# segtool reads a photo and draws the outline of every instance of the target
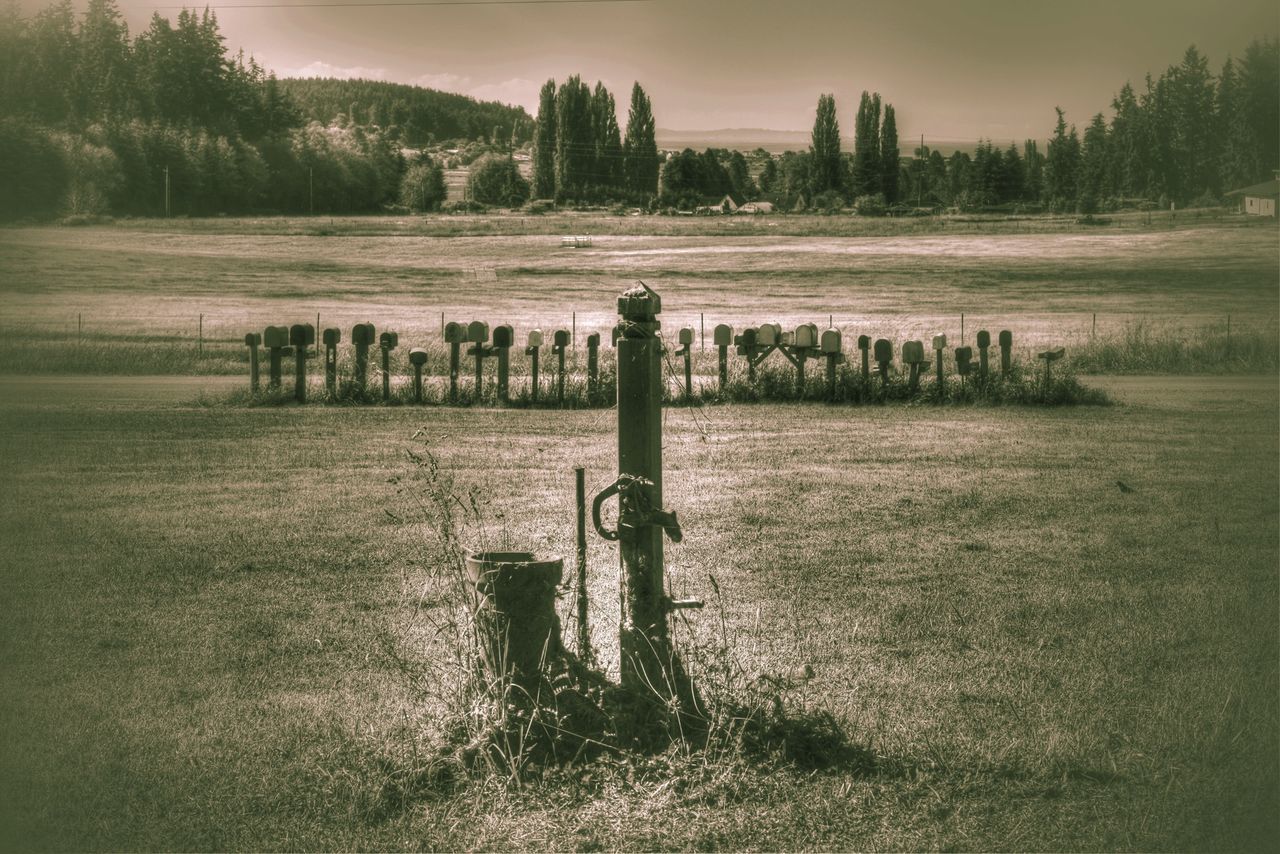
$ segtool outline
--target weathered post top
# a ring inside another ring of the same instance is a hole
[[[618,298],[618,312],[620,316],[621,336],[629,338],[648,337],[657,332],[660,326],[657,316],[661,311],[661,300],[658,294],[642,282],[637,286],[627,290]]]

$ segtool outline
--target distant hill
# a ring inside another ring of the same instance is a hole
[[[660,149],[677,150],[688,148],[700,151],[710,147],[750,151],[760,148],[775,154],[785,151],[806,151],[812,138],[810,132],[756,128],[741,128],[698,130],[675,130],[659,128],[655,131],[657,144]],[[972,154],[976,148],[976,141],[963,140],[931,139],[926,137],[926,142],[931,149],[938,149],[944,156],[960,149]],[[905,137],[900,140],[900,152],[909,157],[919,143]],[[842,150],[853,151],[853,137],[841,136]]]
[[[467,96],[415,86],[381,81],[322,78],[288,78],[280,81],[280,86],[294,101],[307,119],[328,123],[340,114],[347,115],[354,112],[357,123],[401,127],[404,141],[410,146],[422,146],[432,140],[496,138],[501,142],[510,142],[514,132],[516,144],[531,139],[534,121],[523,108],[494,102],[479,101]]]

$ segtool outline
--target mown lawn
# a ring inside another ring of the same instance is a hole
[[[614,463],[612,412],[200,407],[51,403],[48,397],[0,402],[1,540],[1,696],[0,845],[7,849],[710,849],[1271,850],[1280,831],[1280,702],[1277,568],[1280,558],[1279,396],[1273,380],[1169,380],[1128,386],[1118,406],[1045,410],[926,407],[724,406],[666,416],[667,503],[680,512],[687,539],[667,553],[675,592],[706,597],[712,607],[690,619],[699,638],[727,633],[747,671],[778,672],[809,664],[817,674],[791,696],[796,706],[829,708],[867,761],[819,769],[704,768],[673,779],[603,770],[534,782],[519,790],[489,784],[398,801],[386,793],[432,749],[441,715],[413,663],[443,653],[424,637],[414,608],[430,552],[412,493],[422,485],[404,450],[429,446],[462,488],[483,488],[488,535],[554,554],[572,555],[572,465],[587,465],[589,489],[603,486]],[[592,538],[593,632],[608,658],[616,625],[616,552]]]

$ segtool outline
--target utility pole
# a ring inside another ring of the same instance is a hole
[[[165,214],[166,218],[171,216],[170,176],[170,171],[168,166],[164,166],[164,179],[165,183],[164,196]]]
[[[310,197],[309,207],[310,213],[314,215],[314,192],[313,167],[309,167],[309,199]]]

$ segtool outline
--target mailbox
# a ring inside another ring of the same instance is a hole
[[[489,339],[489,327],[487,323],[480,321],[473,321],[468,325],[466,333],[466,341],[477,344],[485,344]]]
[[[1060,347],[1058,348],[1045,351],[1038,354],[1038,358],[1044,359],[1047,362],[1055,361],[1062,358],[1065,354],[1065,349]]]
[[[537,348],[543,346],[543,334],[540,329],[534,329],[529,332],[527,338],[527,346],[530,348]]]
[[[385,332],[380,335],[379,342],[380,348],[387,350],[394,349],[398,344],[398,334],[394,332]]]
[[[445,325],[444,332],[445,343],[458,344],[466,343],[468,339],[468,332],[467,327],[455,322],[450,322]]]
[[[373,324],[369,323],[361,323],[354,326],[352,330],[352,343],[358,346],[369,346],[373,344],[376,332]]]
[[[755,348],[758,342],[758,330],[754,328],[746,328],[736,340],[739,342],[739,355],[749,355],[752,349]]]
[[[932,350],[944,350],[947,346],[947,339],[945,334],[939,334],[932,337]]]
[[[787,346],[791,346],[794,341],[794,332],[780,332],[778,342],[780,345]]]
[[[289,346],[289,332],[288,328],[281,326],[269,326],[264,330],[263,339],[266,347],[270,349],[280,349]]]
[[[601,339],[600,333],[590,333],[587,337],[587,347],[590,349],[594,349],[599,347]]]
[[[261,333],[252,332],[247,334],[246,335],[244,341],[246,346],[255,348],[261,345],[262,341],[262,337]]]
[[[887,339],[877,339],[874,344],[874,358],[877,363],[886,364],[892,362],[892,343]]]
[[[840,330],[833,328],[824,331],[821,336],[820,346],[822,352],[828,354],[841,352],[842,344]]]
[[[508,348],[513,346],[514,336],[513,330],[510,325],[504,324],[497,327],[493,330],[493,346],[496,348]]]
[[[567,330],[556,330],[553,336],[554,348],[563,348],[569,346],[570,334]]]
[[[290,329],[289,336],[290,344],[296,347],[303,347],[314,345],[315,341],[315,329],[313,325],[309,324],[295,324]]]
[[[409,360],[412,365],[416,367],[421,367],[427,362],[428,356],[428,352],[422,348],[412,348],[409,353]]]
[[[731,326],[724,324],[720,324],[715,327],[713,334],[713,338],[715,346],[722,347],[726,347],[733,344],[733,331]]]
[[[925,356],[923,342],[916,340],[905,342],[902,346],[902,361],[906,364],[922,364],[925,360]]]
[[[776,324],[766,323],[760,326],[756,331],[755,339],[758,346],[774,346],[779,343],[780,333],[780,329]]]
[[[1013,340],[1012,332],[1008,330],[1004,330],[999,333],[998,339],[1000,348],[1008,348],[1012,346]]]
[[[860,335],[857,342],[859,351],[867,351],[871,346],[871,339],[866,335]]]
[[[958,372],[962,376],[966,376],[971,372],[973,351],[971,347],[958,347],[955,352],[955,356]]]
[[[694,339],[694,332],[692,328],[688,327],[684,327],[679,330],[679,343],[682,345],[688,346],[692,344]]]
[[[817,346],[818,342],[817,326],[811,323],[798,326],[794,331],[793,340],[794,345],[799,348],[812,348]]]
[[[989,347],[991,342],[991,337],[989,331],[985,330],[980,330],[976,336],[976,342],[979,349],[985,349]]]
[[[340,329],[334,328],[326,328],[323,333],[323,343],[328,347],[333,347],[338,345],[341,341],[341,333]]]

